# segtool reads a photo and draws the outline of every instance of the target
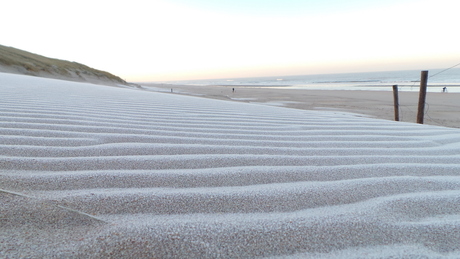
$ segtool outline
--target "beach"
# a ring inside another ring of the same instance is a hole
[[[460,134],[460,129],[393,121],[363,111],[368,109],[391,111],[391,92],[384,98],[375,93],[310,92],[284,93],[278,90],[219,87],[210,88],[169,86],[116,87],[0,73],[0,258],[460,258]]]
[[[308,110],[330,110],[347,111],[353,113],[360,114],[387,120],[394,120],[394,100],[392,91],[337,90],[325,90],[291,89],[289,87],[249,86],[208,86],[186,85],[151,84],[141,84],[148,89],[155,89],[158,91],[170,92],[172,88],[174,93],[218,99],[277,106]],[[460,93],[428,92],[426,98],[424,124],[460,128]],[[419,96],[419,92],[409,91],[399,91],[400,121],[407,122],[416,122]]]

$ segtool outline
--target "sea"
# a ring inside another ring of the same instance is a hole
[[[351,73],[307,75],[287,76],[255,77],[253,78],[231,78],[200,80],[187,80],[162,82],[170,84],[195,85],[242,87],[265,88],[278,88],[324,90],[363,90],[392,91],[392,86],[397,85],[399,91],[419,91],[421,74],[421,70],[406,70],[404,71],[395,71]],[[453,68],[449,69],[436,69],[428,70],[428,92],[460,92],[460,68]]]

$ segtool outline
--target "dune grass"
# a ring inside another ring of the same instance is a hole
[[[41,72],[67,77],[72,76],[72,72],[78,76],[83,78],[86,76],[90,76],[123,84],[128,84],[124,80],[114,75],[104,71],[98,70],[76,62],[73,62],[46,57],[11,47],[0,45],[0,65],[3,65],[13,67],[21,67],[25,69],[27,74],[35,75]]]

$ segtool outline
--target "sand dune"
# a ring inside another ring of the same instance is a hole
[[[95,69],[79,63],[50,58],[11,47],[0,45],[0,72],[34,76],[57,79],[72,81],[115,86],[121,85],[125,86],[129,85],[127,82],[120,78],[107,72]]]
[[[103,86],[0,73],[0,257],[112,258],[306,258],[460,258],[460,129],[387,121],[339,111],[310,111]]]

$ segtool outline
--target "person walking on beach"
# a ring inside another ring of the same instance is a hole
[[[235,92],[235,88],[232,88],[233,94]]]
[[[447,92],[447,87],[443,87],[443,92]]]

